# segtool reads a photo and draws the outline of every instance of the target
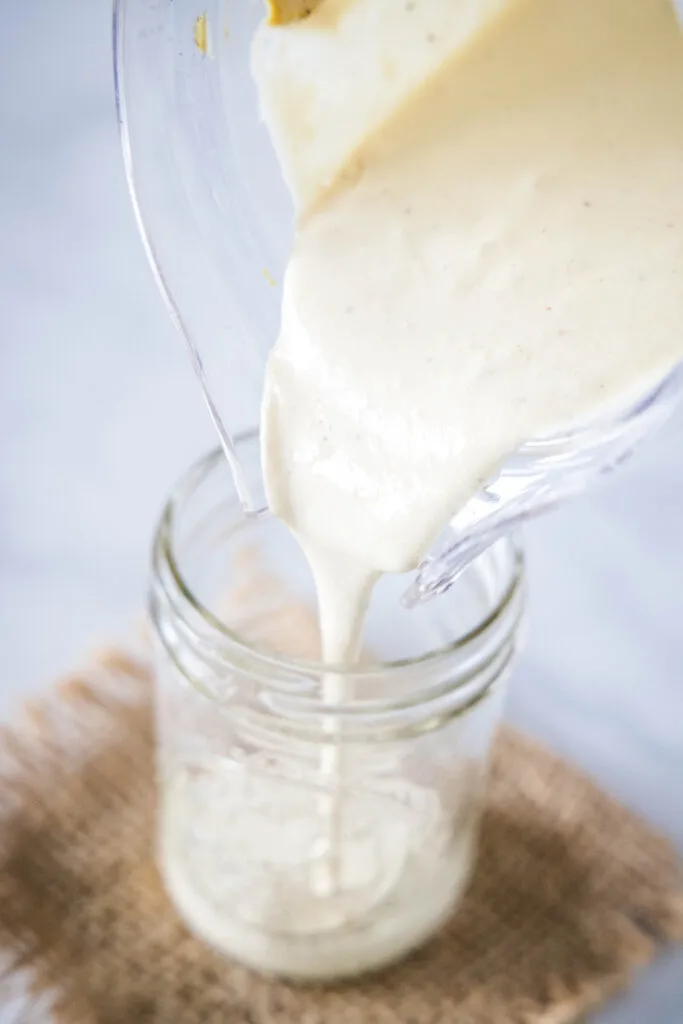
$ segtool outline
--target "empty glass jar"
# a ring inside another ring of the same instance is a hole
[[[320,664],[314,588],[305,560],[285,528],[275,519],[245,520],[226,461],[218,451],[196,465],[180,484],[166,507],[155,542],[151,605],[156,645],[160,809],[159,862],[169,893],[190,928],[219,950],[257,969],[299,979],[335,979],[380,967],[411,951],[433,933],[456,906],[472,868],[488,755],[500,715],[504,680],[514,660],[523,608],[522,562],[514,542],[504,538],[474,561],[449,592],[409,612],[399,603],[407,580],[388,576],[378,583],[367,619],[361,663],[351,672]],[[259,474],[256,434],[239,441],[240,457],[248,471]],[[340,704],[324,703],[323,688],[332,672],[346,697]]]

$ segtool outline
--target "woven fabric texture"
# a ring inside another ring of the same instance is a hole
[[[0,736],[0,934],[6,995],[20,976],[31,981],[32,1006],[21,1019],[45,1021],[48,1003],[55,1020],[69,1024],[559,1024],[578,1018],[627,982],[635,968],[652,959],[661,943],[683,939],[683,881],[673,848],[575,769],[513,731],[503,729],[497,742],[475,877],[457,914],[434,940],[409,960],[376,976],[333,988],[297,987],[259,977],[221,958],[189,935],[170,905],[155,868],[153,854],[155,806],[150,670],[145,660],[112,650],[28,709],[25,719]]]

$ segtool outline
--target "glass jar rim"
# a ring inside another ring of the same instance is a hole
[[[155,578],[164,587],[167,599],[172,599],[161,571],[165,565],[178,593],[189,609],[232,650],[265,669],[320,676],[329,673],[358,680],[375,678],[390,672],[436,665],[442,660],[460,652],[464,653],[496,626],[515,605],[523,590],[525,563],[522,547],[515,533],[500,539],[495,544],[506,544],[511,554],[510,579],[492,609],[473,627],[456,639],[417,656],[365,665],[340,665],[288,655],[251,643],[212,612],[193,590],[180,567],[174,544],[174,533],[178,513],[205,479],[222,464],[229,471],[223,450],[218,446],[194,462],[175,485],[164,507],[154,536],[152,561]],[[248,443],[257,439],[258,431],[255,427],[236,436],[236,445]],[[266,512],[252,518],[266,518]],[[241,508],[235,492],[235,505]],[[516,614],[512,629],[519,619]]]

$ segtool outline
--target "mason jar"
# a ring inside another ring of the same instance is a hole
[[[489,753],[501,713],[504,685],[517,649],[524,604],[522,557],[514,539],[503,538],[477,558],[446,593],[409,611],[401,603],[407,580],[387,574],[376,586],[367,617],[360,660],[351,668],[321,664],[313,580],[302,553],[285,527],[274,518],[245,519],[227,463],[217,451],[197,463],[179,484],[165,508],[154,545],[150,606],[155,644],[159,803],[158,860],[171,899],[191,930],[218,950],[257,970],[300,980],[332,980],[383,967],[424,943],[456,908],[473,866]],[[240,457],[247,471],[258,476],[258,438],[255,432],[239,439]],[[341,702],[325,700],[332,674]]]

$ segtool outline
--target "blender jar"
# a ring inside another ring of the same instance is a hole
[[[261,474],[247,476],[236,454],[233,437],[258,422],[266,359],[278,333],[284,273],[293,238],[293,207],[260,112],[250,68],[250,44],[266,9],[262,0],[246,0],[229,5],[223,0],[115,0],[114,35],[117,102],[126,167],[134,205],[149,257],[172,314],[187,344],[247,517],[267,514]],[[422,565],[404,598],[411,606],[449,587],[466,563],[520,521],[579,492],[622,461],[642,439],[667,418],[679,399],[682,375],[678,369],[637,401],[592,423],[575,425],[553,437],[532,439],[506,460],[493,480],[454,518]]]
[[[406,581],[387,576],[376,588],[367,620],[361,662],[352,671],[320,664],[313,578],[297,545],[277,519],[245,519],[227,464],[219,450],[193,467],[166,505],[156,539],[150,601],[156,652],[159,795],[158,857],[168,891],[189,928],[219,950],[256,969],[302,980],[336,979],[385,966],[424,942],[454,909],[467,882],[474,856],[489,751],[499,719],[505,679],[515,659],[524,607],[522,559],[516,543],[505,537],[472,562],[448,593],[408,613],[398,600]],[[253,434],[235,446],[249,486],[259,472],[258,438]],[[330,672],[343,678],[348,698],[342,705],[325,703],[323,685]]]

